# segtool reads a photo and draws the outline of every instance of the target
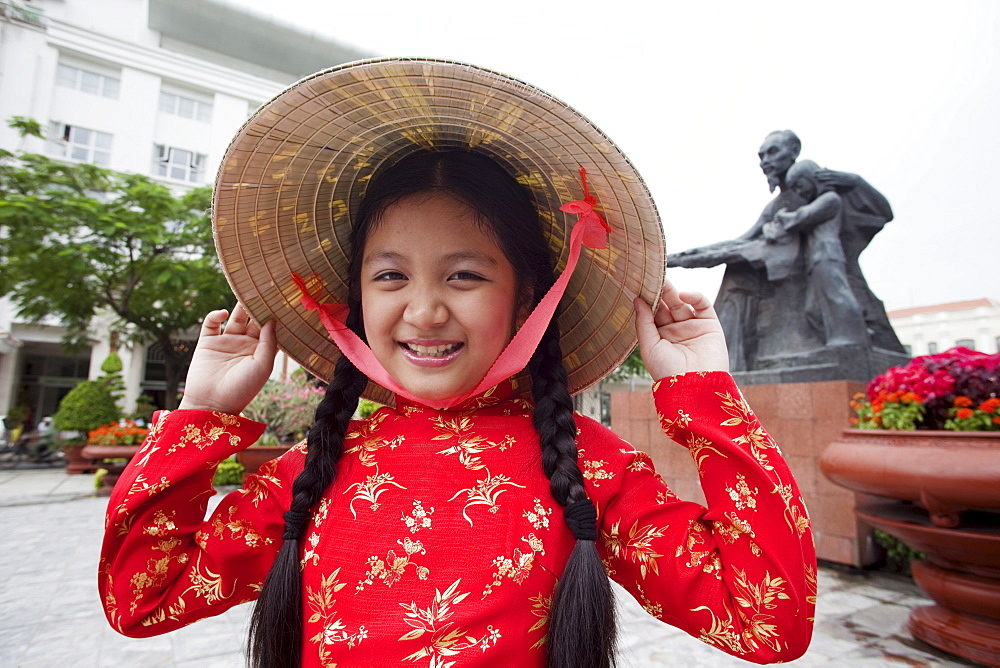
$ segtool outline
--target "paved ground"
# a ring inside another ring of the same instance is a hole
[[[149,639],[128,639],[115,634],[105,622],[96,591],[96,571],[106,499],[93,496],[92,476],[68,476],[60,468],[0,470],[0,556],[0,667],[167,666],[179,668],[243,666],[242,644],[246,634],[247,605],[166,635]],[[856,574],[821,568],[816,633],[808,653],[790,666],[973,666],[911,638],[904,625],[911,608],[929,603],[911,583],[878,574]],[[621,599],[622,647],[620,665],[625,667],[666,666],[747,666],[745,662],[727,656],[650,617],[626,594]]]

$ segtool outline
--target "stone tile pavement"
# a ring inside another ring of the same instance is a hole
[[[241,606],[173,633],[149,639],[130,639],[117,635],[105,622],[96,590],[96,573],[106,499],[93,496],[92,476],[67,476],[61,468],[21,468],[0,472],[0,630],[0,665],[5,668],[110,667],[236,668],[243,665],[242,645],[246,634],[248,606]],[[816,633],[808,653],[790,666],[973,666],[910,637],[904,625],[911,608],[930,603],[911,583],[879,574],[845,572],[823,567],[820,572]],[[748,666],[648,616],[628,595],[620,592],[621,648],[619,665],[626,668],[666,666]]]

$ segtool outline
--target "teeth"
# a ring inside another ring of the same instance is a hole
[[[424,346],[408,343],[406,346],[408,350],[421,357],[442,357],[458,349],[463,344],[459,343],[431,346]]]

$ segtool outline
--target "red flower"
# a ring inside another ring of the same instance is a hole
[[[985,413],[991,413],[997,410],[1000,406],[1000,398],[990,398],[980,403],[979,409]]]
[[[969,408],[960,408],[955,415],[959,419],[966,419],[970,418],[974,415],[974,411]]]
[[[960,395],[955,398],[954,403],[954,407],[959,408],[967,407],[971,407],[974,403],[970,397]]]

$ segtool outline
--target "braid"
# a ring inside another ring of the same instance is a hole
[[[314,423],[307,436],[308,447],[303,469],[293,483],[291,508],[284,516],[285,526],[282,545],[265,582],[251,617],[248,647],[248,664],[253,668],[297,668],[300,664],[302,637],[302,605],[299,543],[312,515],[312,510],[336,476],[337,463],[342,453],[344,435],[369,379],[342,355],[337,362],[332,380],[323,399],[317,408]],[[352,330],[358,328],[360,308],[353,307],[346,323]]]
[[[615,606],[609,580],[596,548],[596,516],[593,505],[587,497],[582,474],[577,463],[576,424],[573,418],[573,402],[568,390],[567,374],[562,363],[558,323],[553,318],[529,364],[535,407],[533,418],[541,443],[543,470],[549,479],[552,495],[564,508],[564,513],[577,541],[555,591],[547,638],[549,668],[570,668],[578,666],[604,668],[614,664],[615,638]]]

